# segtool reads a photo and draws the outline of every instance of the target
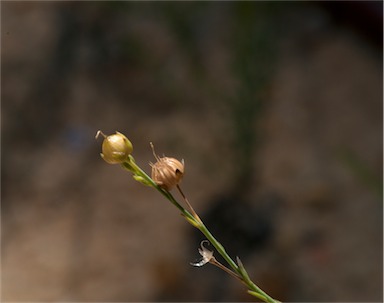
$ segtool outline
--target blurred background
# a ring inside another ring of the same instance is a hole
[[[88,2],[7,2],[1,1],[2,199],[2,301],[120,301],[253,301],[239,282],[209,264],[199,269],[188,265],[200,257],[197,250],[204,237],[186,223],[173,206],[155,191],[136,182],[120,167],[106,164],[99,156],[102,140],[93,139],[98,129],[110,134],[117,130],[129,137],[134,146],[134,157],[140,166],[150,172],[149,162],[154,161],[148,142],[154,142],[158,154],[185,160],[187,170],[181,187],[204,221],[233,257],[239,256],[255,282],[273,297],[285,301],[382,301],[383,256],[382,149],[383,79],[382,32],[383,2]]]

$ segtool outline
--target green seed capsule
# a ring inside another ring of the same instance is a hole
[[[100,131],[98,131],[96,135],[96,139],[100,134],[104,136],[104,140],[102,144],[102,151],[101,156],[107,163],[112,164],[116,164],[125,162],[128,158],[128,156],[132,153],[133,149],[132,144],[127,137],[120,133],[116,131],[116,134],[111,135],[107,136]]]

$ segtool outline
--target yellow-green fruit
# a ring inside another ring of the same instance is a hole
[[[132,143],[122,134],[116,131],[116,134],[110,135],[105,138],[102,145],[102,151],[101,156],[107,163],[112,164],[116,164],[125,162],[130,154],[132,153],[133,149]]]

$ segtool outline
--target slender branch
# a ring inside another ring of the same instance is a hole
[[[267,294],[251,281],[240,260],[238,260],[239,265],[229,256],[225,249],[217,239],[212,234],[204,224],[191,205],[178,184],[177,187],[186,204],[190,210],[190,212],[183,207],[173,196],[170,192],[162,188],[154,182],[152,178],[147,175],[135,162],[133,157],[130,155],[127,161],[123,162],[122,166],[133,173],[135,177],[143,181],[143,183],[155,188],[158,191],[175,206],[177,207],[190,224],[199,229],[206,237],[210,243],[211,243],[232,269],[231,270],[220,263],[214,258],[210,259],[210,263],[220,268],[246,285],[249,289],[248,293],[268,303],[279,303],[280,301],[274,299]]]
[[[244,281],[239,275],[232,271],[216,260],[216,258],[212,257],[209,262],[210,263],[218,267],[232,276],[244,283]]]
[[[179,192],[183,198],[185,202],[189,208],[192,214],[195,218],[198,221],[202,223],[201,219],[200,218],[193,208],[191,204],[189,202],[185,195],[181,189],[181,188],[178,183],[177,186],[177,188]]]

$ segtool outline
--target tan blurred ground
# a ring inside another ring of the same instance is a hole
[[[185,159],[187,172],[182,187],[199,213],[208,212],[213,205],[214,197],[232,188],[239,160],[234,136],[231,101],[243,84],[230,67],[236,45],[230,41],[237,24],[234,3],[124,3],[109,5],[105,2],[2,2],[2,68],[2,301],[84,301],[250,301],[241,285],[216,269],[205,267],[197,269],[188,265],[198,257],[193,230],[170,204],[154,191],[137,183],[119,167],[108,165],[99,158],[101,141],[93,138],[98,128],[109,134],[117,129],[127,135],[134,144],[134,155],[138,163],[149,172],[148,162],[154,161],[148,142],[154,142],[158,153]],[[256,206],[261,197],[277,196],[282,203],[270,223],[275,232],[262,249],[250,251],[245,264],[255,282],[279,299],[289,301],[381,301],[382,295],[382,53],[377,47],[349,27],[335,22],[321,6],[297,3],[269,11],[264,20],[280,28],[279,35],[267,37],[276,52],[271,69],[266,82],[262,87],[256,83],[247,86],[254,97],[262,100],[263,108],[251,124],[257,136],[257,144],[252,153],[252,182],[247,197]],[[259,9],[254,2],[248,9]],[[187,23],[190,31],[182,32]]]

